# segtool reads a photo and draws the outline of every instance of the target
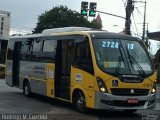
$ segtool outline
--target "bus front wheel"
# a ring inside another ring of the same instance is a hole
[[[30,83],[27,81],[25,81],[23,89],[23,94],[28,97],[32,96],[31,95],[31,90]]]
[[[82,113],[86,112],[86,102],[85,97],[83,93],[79,91],[79,92],[76,93],[74,97],[74,102],[73,100],[74,103],[74,107],[80,112],[84,112]]]

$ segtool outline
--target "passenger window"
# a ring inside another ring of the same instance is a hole
[[[56,47],[57,41],[53,40],[46,40],[44,41],[43,52],[55,52],[56,51]]]
[[[23,61],[28,60],[32,59],[31,58],[32,47],[33,49],[32,44],[33,46],[33,40],[31,39],[26,39],[28,40],[23,40],[23,42],[21,48],[21,60],[25,60]]]
[[[33,47],[32,56],[32,60],[34,61],[38,61],[36,62],[41,61],[43,61],[43,56],[42,53],[43,55],[42,50],[42,43],[43,41],[42,40],[38,40],[37,38],[37,40],[35,39],[33,43]]]
[[[41,51],[42,45],[42,41],[38,40],[34,40],[33,49],[33,51]]]
[[[43,47],[43,57],[44,61],[53,63],[54,62],[55,62],[56,49],[57,45],[57,41],[55,40],[44,40]]]

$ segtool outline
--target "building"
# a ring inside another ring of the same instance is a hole
[[[102,20],[99,13],[98,14],[95,20],[98,21],[96,22],[102,24]]]
[[[10,25],[10,12],[0,10],[0,39],[7,39],[8,41],[9,37]]]

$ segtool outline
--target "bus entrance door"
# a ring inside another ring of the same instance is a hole
[[[21,46],[22,42],[15,42],[13,54],[13,61],[12,74],[13,86],[19,86],[19,73],[20,59],[20,54]]]
[[[56,55],[56,60],[55,64],[56,62],[55,69],[55,96],[58,97],[69,100],[70,98],[70,76],[71,66],[72,50],[74,41],[72,40],[65,40],[61,41],[58,41]]]

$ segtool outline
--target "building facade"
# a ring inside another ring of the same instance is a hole
[[[0,39],[7,39],[8,41],[9,37],[10,25],[10,12],[0,10]]]

